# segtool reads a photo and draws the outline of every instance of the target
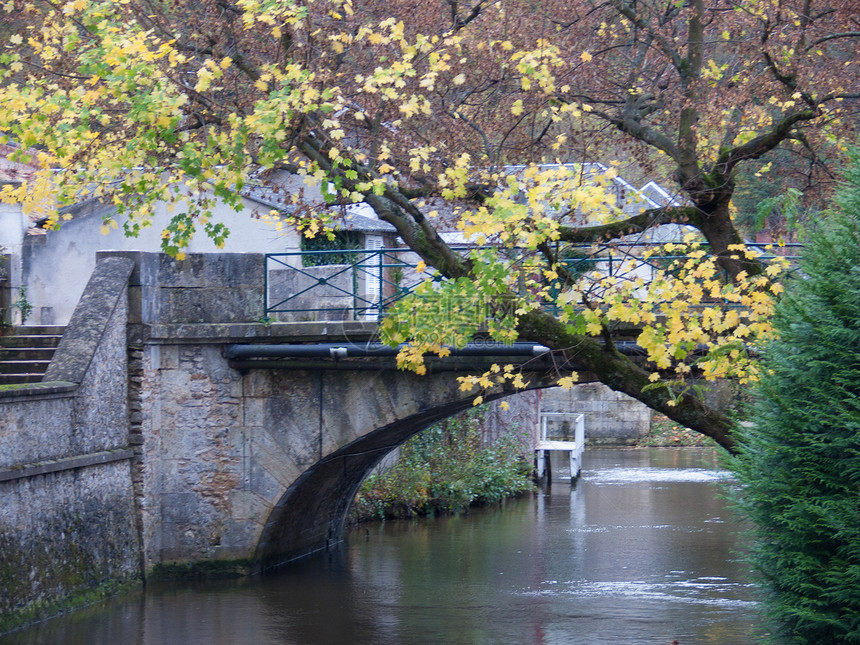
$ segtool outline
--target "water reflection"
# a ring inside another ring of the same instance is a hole
[[[719,493],[718,481],[726,475],[717,469],[714,454],[700,449],[656,450],[597,450],[586,453],[583,477],[573,490],[564,482],[539,495],[461,517],[359,527],[340,550],[301,562],[278,574],[251,581],[153,589],[0,639],[0,644],[45,643],[182,645],[251,643],[287,645],[345,643],[558,644],[751,643],[754,605],[734,550],[736,528]]]

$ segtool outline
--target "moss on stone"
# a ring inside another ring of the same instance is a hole
[[[0,635],[28,627],[42,621],[78,610],[83,608],[141,588],[143,583],[138,579],[123,581],[110,581],[92,588],[76,591],[61,599],[35,603],[21,609],[11,611],[0,615]]]
[[[182,580],[220,579],[238,578],[250,575],[254,569],[252,559],[237,559],[235,560],[221,560],[190,563],[164,563],[156,565],[147,576],[147,581],[156,582]]]

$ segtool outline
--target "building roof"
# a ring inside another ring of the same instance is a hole
[[[389,223],[379,219],[371,207],[367,204],[363,202],[362,203],[349,206],[343,216],[335,219],[332,225],[337,230],[347,230],[370,233],[396,233],[397,231],[395,227]]]
[[[330,226],[336,230],[353,231],[371,233],[396,233],[396,228],[390,224],[379,219],[370,206],[363,202],[345,206],[341,215],[335,217]],[[276,209],[281,212],[288,213],[294,212],[296,207],[292,200],[292,193],[285,187],[257,185],[249,185],[242,189],[242,196],[265,206]]]
[[[241,191],[241,195],[246,198],[282,212],[294,212],[295,206],[291,199],[292,195],[290,191],[283,188],[264,185],[252,185],[248,184]]]
[[[7,183],[19,183],[33,179],[35,174],[40,168],[30,160],[28,162],[12,161],[8,157],[13,154],[20,151],[19,147],[6,143],[0,145],[0,184]]]
[[[294,185],[295,176],[278,177],[270,184],[249,183],[241,191],[242,196],[261,205],[285,213],[293,213],[296,208],[293,197],[298,185]],[[652,180],[638,190],[622,178],[617,176],[612,179],[612,186],[625,210],[680,205],[679,201]],[[364,202],[345,206],[342,215],[335,218],[331,225],[334,229],[369,233],[396,234],[396,227],[379,219],[371,207]],[[12,161],[8,157],[21,150],[18,146],[7,143],[0,145],[0,183],[18,183],[32,180],[39,168],[33,161]],[[460,211],[443,200],[428,199],[422,209],[432,217],[438,217],[436,223],[440,231],[445,231],[450,242],[456,244],[471,243],[463,234],[456,230],[460,217]],[[608,167],[600,163],[562,164],[560,165],[578,168],[587,177],[606,172]],[[515,173],[527,166],[506,166],[506,170]],[[560,164],[541,164],[541,168],[556,167]],[[64,211],[77,210],[78,204]],[[37,224],[38,216],[34,216],[32,225]],[[37,229],[30,232],[44,232]]]
[[[680,206],[681,202],[677,198],[673,196],[660,185],[653,181],[649,181],[638,190],[651,201],[660,206]]]

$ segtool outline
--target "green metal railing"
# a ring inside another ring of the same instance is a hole
[[[266,317],[278,314],[304,314],[311,318],[313,314],[336,313],[352,319],[379,319],[391,305],[411,293],[427,276],[416,271],[418,258],[402,248],[383,248],[292,252],[286,253],[266,254]]]
[[[266,254],[266,318],[286,318],[294,320],[379,320],[392,305],[412,293],[416,287],[428,278],[428,274],[416,271],[420,260],[416,254],[405,248],[384,248],[380,249],[350,249]],[[612,275],[626,280],[641,276],[645,273],[667,269],[673,262],[687,259],[684,255],[654,255],[644,258],[646,251],[662,248],[664,243],[617,243],[565,246],[561,262],[568,271],[587,283]],[[515,270],[522,275],[536,274],[542,266],[534,255],[515,250],[511,253]],[[764,244],[749,244],[748,248],[756,250],[761,261],[776,257],[766,250]],[[785,258],[796,260],[800,245],[787,245]],[[477,247],[459,247],[454,250],[465,255]],[[552,301],[545,304],[551,311]]]

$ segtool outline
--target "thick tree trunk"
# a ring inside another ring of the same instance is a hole
[[[731,179],[721,178],[721,184],[718,188],[705,191],[689,191],[695,206],[692,222],[703,234],[710,246],[711,252],[718,257],[718,262],[730,280],[734,281],[743,270],[749,275],[756,275],[763,269],[758,261],[747,259],[743,250],[737,250],[746,243],[733,224],[730,211],[730,204],[734,191],[734,184]]]
[[[725,414],[709,406],[701,399],[688,393],[681,394],[674,399],[665,389],[646,389],[650,382],[649,373],[612,347],[603,345],[594,338],[569,333],[563,324],[551,316],[538,312],[532,312],[520,318],[519,330],[520,338],[539,342],[549,347],[571,362],[582,366],[584,370],[594,373],[600,381],[614,390],[625,393],[682,425],[710,437],[729,452],[735,452],[735,441],[732,435],[732,422]]]

